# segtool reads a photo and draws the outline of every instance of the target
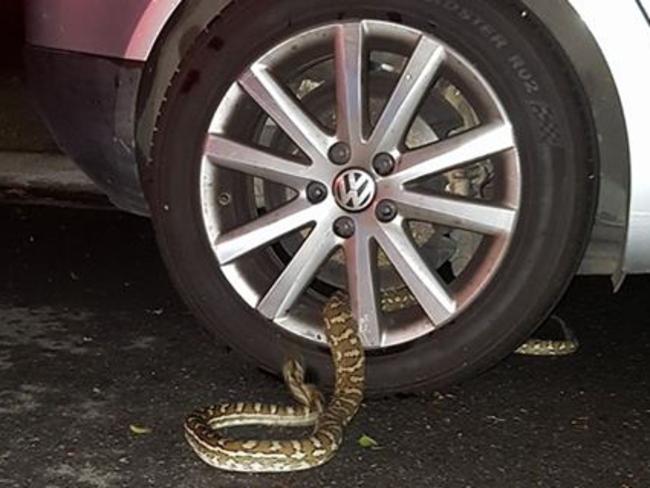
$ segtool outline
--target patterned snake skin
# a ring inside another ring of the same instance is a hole
[[[342,443],[344,428],[357,412],[363,397],[365,374],[365,360],[364,351],[357,333],[357,325],[350,311],[347,297],[339,292],[326,303],[323,313],[327,340],[331,350],[335,374],[335,387],[333,397],[325,410],[322,397],[314,385],[305,384],[304,369],[299,362],[290,359],[283,368],[285,382],[298,406],[285,406],[243,402],[213,406],[195,411],[185,420],[185,438],[199,457],[211,466],[228,471],[252,473],[298,471],[320,466],[332,458]],[[312,435],[303,439],[285,440],[237,440],[221,436],[220,429],[249,425],[263,425],[293,427],[315,426]],[[543,356],[571,355],[579,346],[568,328],[562,323],[567,339],[562,341],[531,339],[517,350],[519,354]],[[382,309],[387,312],[402,309],[414,304],[415,300],[405,289],[385,293],[382,297]]]
[[[199,457],[211,466],[230,471],[249,472],[274,472],[295,471],[313,468],[324,464],[332,458],[342,442],[344,428],[356,413],[363,398],[365,375],[365,360],[364,351],[357,333],[356,323],[350,312],[347,298],[337,293],[326,305],[323,313],[327,338],[333,359],[335,374],[335,387],[333,396],[328,406],[323,410],[322,398],[314,386],[304,383],[304,370],[297,361],[288,361],[284,368],[285,381],[299,406],[264,405],[259,403],[239,403],[210,407],[196,411],[187,418],[185,425],[186,438]],[[302,426],[316,425],[312,435],[306,438],[297,440],[235,440],[220,436],[219,430],[228,427],[245,425]]]

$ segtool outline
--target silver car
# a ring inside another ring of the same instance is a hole
[[[322,327],[322,305],[338,290],[346,291],[369,357],[368,386],[373,394],[447,385],[487,369],[521,344],[549,314],[576,273],[610,275],[616,288],[628,273],[650,272],[650,135],[648,131],[650,60],[636,54],[650,52],[649,0],[282,0],[31,0],[26,4],[28,81],[57,140],[119,208],[151,216],[171,277],[195,314],[206,327],[263,368],[277,372],[288,355],[298,355],[327,383],[331,367]]]

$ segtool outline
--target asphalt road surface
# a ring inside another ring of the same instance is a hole
[[[197,326],[170,286],[157,252],[148,221],[118,213],[30,207],[0,207],[0,487],[70,488],[155,487],[159,488],[242,487],[537,487],[650,487],[650,278],[631,278],[618,296],[612,296],[606,278],[577,279],[557,313],[575,329],[584,347],[571,358],[542,359],[514,356],[478,378],[450,390],[367,402],[348,430],[344,447],[333,461],[319,470],[288,475],[246,476],[223,473],[202,464],[184,442],[181,427],[184,416],[195,407],[216,401],[241,399],[279,401],[287,399],[281,384],[213,341]],[[360,447],[358,438],[368,434],[380,444],[374,449]],[[132,425],[150,429],[149,433],[135,434]]]

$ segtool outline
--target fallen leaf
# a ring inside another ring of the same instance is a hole
[[[152,429],[140,425],[132,424],[128,426],[130,427],[129,428],[132,433],[136,435],[144,435],[152,433]]]
[[[366,435],[362,435],[358,440],[358,443],[361,447],[366,448],[371,448],[379,446],[378,442],[371,437]]]

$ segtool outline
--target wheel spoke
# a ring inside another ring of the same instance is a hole
[[[215,242],[216,255],[222,265],[226,265],[243,256],[259,248],[269,244],[294,231],[301,229],[314,221],[314,210],[311,204],[301,197],[287,204],[246,224],[219,236]]]
[[[361,339],[365,347],[381,347],[383,335],[380,325],[380,317],[377,296],[376,264],[377,260],[376,246],[367,235],[359,235],[345,242],[345,250],[348,278],[348,291],[350,298],[351,310],[357,321]]]
[[[422,177],[448,171],[452,169],[516,147],[511,125],[503,122],[496,122],[473,129],[461,134],[419,149],[405,153],[401,159],[398,172],[390,178],[402,184],[415,180]]]
[[[416,192],[405,191],[397,195],[397,204],[401,215],[408,218],[429,222],[488,235],[506,235],[511,233],[515,223],[517,213],[514,209],[493,205],[480,201],[472,201],[441,196],[424,195]]]
[[[206,158],[218,166],[228,168],[278,183],[295,189],[299,191],[305,188],[309,182],[313,180],[314,174],[310,171],[310,167],[302,165],[293,161],[276,156],[262,150],[236,142],[219,135],[209,135],[206,142],[205,151]]]
[[[240,77],[239,84],[278,125],[309,158],[313,164],[323,164],[327,159],[328,150],[333,141],[302,108],[296,98],[277,82],[267,69],[261,65],[255,65]]]
[[[355,146],[360,145],[363,138],[364,106],[363,84],[365,64],[363,41],[364,32],[363,23],[349,23],[338,26],[335,38],[335,58],[337,105],[337,138],[350,144],[354,150]]]
[[[434,324],[441,324],[455,313],[457,304],[443,282],[434,273],[430,271],[427,265],[422,259],[413,244],[407,236],[402,226],[402,220],[398,219],[390,224],[381,226],[376,234],[376,239],[388,258],[391,262],[426,314]]]
[[[257,305],[257,310],[266,317],[273,320],[282,318],[293,305],[310,283],[323,263],[331,254],[339,242],[332,230],[331,222],[323,221],[316,226],[305,240],[290,262]]]
[[[442,46],[426,36],[422,36],[419,41],[374,129],[369,144],[371,155],[380,152],[393,152],[398,149],[406,135],[420,104],[445,58],[445,51]]]

